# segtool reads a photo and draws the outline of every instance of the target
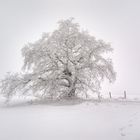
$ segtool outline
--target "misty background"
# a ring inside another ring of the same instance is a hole
[[[40,38],[43,32],[52,32],[57,26],[57,22],[62,19],[66,19],[70,17],[75,17],[75,22],[79,23],[82,29],[87,29],[91,35],[95,36],[98,39],[102,39],[107,42],[111,42],[114,52],[112,56],[115,70],[117,73],[117,78],[115,83],[111,85],[105,82],[103,86],[102,92],[106,93],[110,91],[114,94],[122,94],[125,89],[128,95],[140,95],[140,85],[139,87],[140,79],[140,54],[139,56],[140,50],[140,1],[138,0],[0,0],[0,79],[4,78],[4,76],[8,71],[15,72],[19,72],[22,66],[23,60],[21,54],[21,49],[25,44],[29,42],[33,42]]]

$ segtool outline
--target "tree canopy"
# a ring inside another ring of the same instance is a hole
[[[80,29],[79,24],[74,22],[72,18],[66,20],[62,20],[58,22],[58,28],[51,33],[43,33],[42,37],[37,41],[33,43],[29,43],[24,46],[22,50],[22,55],[24,59],[24,64],[21,73],[11,74],[9,73],[1,82],[1,94],[7,97],[10,97],[16,94],[23,94],[27,95],[31,94],[37,97],[42,98],[53,98],[53,99],[69,97],[74,97],[82,95],[87,95],[87,91],[90,90],[94,93],[99,93],[101,86],[102,81],[106,78],[109,82],[113,82],[116,78],[116,74],[113,69],[112,60],[109,58],[105,57],[105,53],[113,51],[113,50],[110,44],[105,42],[102,40],[98,40],[87,32]]]

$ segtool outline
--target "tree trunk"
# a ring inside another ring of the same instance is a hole
[[[76,86],[77,79],[75,76],[74,80],[71,76],[67,75],[64,75],[60,78],[63,79],[64,79],[68,81],[68,84],[64,83],[61,83],[61,85],[68,87],[68,91],[65,92],[67,93],[63,96],[67,97],[72,98],[70,97],[75,97],[75,93],[76,89],[75,84]]]
[[[73,83],[71,83],[71,85],[69,89],[69,91],[67,95],[69,96],[67,97],[75,97],[75,95],[76,87],[75,87],[77,80],[77,78],[75,78]]]
[[[75,87],[71,89],[68,93],[68,97],[75,97],[75,89],[76,91]]]

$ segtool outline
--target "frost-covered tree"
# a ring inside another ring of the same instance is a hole
[[[79,24],[75,23],[72,18],[67,20],[61,20],[57,29],[53,32],[48,34],[44,33],[41,38],[37,41],[33,43],[29,43],[23,47],[22,51],[22,55],[24,58],[24,65],[21,73],[13,74],[8,73],[6,77],[1,82],[1,94],[7,97],[10,97],[16,94],[23,94],[27,95],[31,94],[37,97],[42,98],[51,98],[55,99],[60,98],[69,98],[78,96],[83,95],[87,95],[87,91],[90,89],[93,93],[99,94],[101,83],[105,77],[112,83],[115,79],[116,75],[113,69],[112,60],[108,58],[106,58],[104,54],[113,50],[108,42],[107,44],[102,40],[97,40],[94,36],[90,35],[87,31],[83,31],[79,28]]]

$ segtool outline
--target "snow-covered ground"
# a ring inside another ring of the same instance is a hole
[[[1,103],[0,112],[0,140],[140,140],[140,102],[120,101],[104,101],[100,102],[94,101],[96,102],[86,102],[78,103],[73,105],[64,103],[59,105],[60,104],[33,104],[31,105],[22,103],[9,106],[5,106]]]

